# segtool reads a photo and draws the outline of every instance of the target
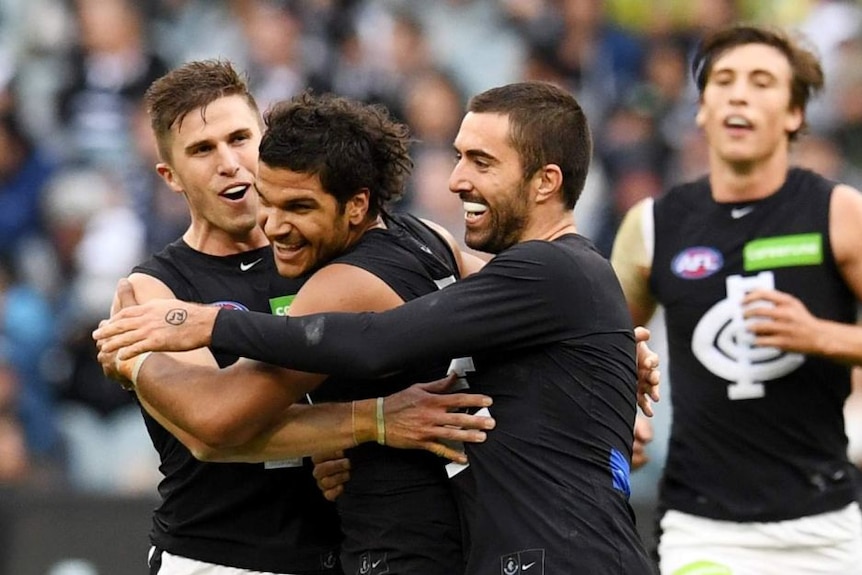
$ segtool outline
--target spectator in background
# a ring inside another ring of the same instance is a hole
[[[841,62],[834,80],[833,98],[836,121],[831,131],[824,132],[838,145],[843,157],[857,169],[862,169],[862,99],[859,94],[862,89],[862,68],[858,65],[862,56],[862,29],[855,43],[848,45],[842,55]]]
[[[304,89],[308,82],[302,47],[302,23],[295,12],[287,3],[270,0],[257,0],[249,3],[242,24],[248,50],[248,73],[250,87],[262,109],[267,109],[272,103],[291,97]]]
[[[541,16],[547,25],[542,27],[528,40],[532,45],[548,54],[552,54],[552,60],[564,75],[565,85],[577,95],[593,125],[600,126],[609,112],[639,80],[643,63],[643,45],[638,37],[614,24],[608,17],[605,0],[562,0],[557,3],[547,3],[547,11]]]
[[[452,78],[441,70],[427,69],[410,78],[405,84],[403,95],[403,119],[410,127],[413,140],[411,155],[414,160],[414,168],[410,178],[404,204],[396,206],[398,210],[407,210],[420,216],[439,223],[457,238],[463,238],[464,220],[459,200],[450,194],[439,193],[447,188],[453,158],[452,143],[458,130],[465,100],[464,96]]]
[[[0,487],[21,484],[28,476],[31,468],[30,453],[18,413],[18,399],[20,391],[20,383],[16,370],[9,362],[8,351],[4,342],[0,340]]]
[[[134,150],[130,135],[130,124],[134,111],[148,84],[166,70],[166,65],[151,49],[148,43],[147,26],[137,6],[129,0],[75,0],[74,4],[77,27],[77,44],[68,56],[67,76],[58,96],[59,118],[66,161],[78,161],[105,168],[122,174],[134,157]]]
[[[55,391],[44,375],[47,353],[53,343],[56,324],[51,308],[43,296],[29,285],[19,282],[7,262],[1,262],[0,267],[0,388],[0,410],[3,414],[5,446],[17,454],[23,449],[33,465],[54,475],[61,462],[62,446],[56,423]],[[18,446],[18,432],[25,445]]]
[[[137,407],[131,396],[105,377],[97,360],[89,335],[110,305],[117,280],[125,275],[142,253],[145,227],[126,204],[126,194],[115,177],[93,168],[68,168],[59,172],[48,185],[43,206],[50,242],[44,247],[52,264],[43,271],[52,295],[55,341],[48,363],[48,376],[58,394],[57,421],[65,443],[70,484],[76,489],[111,492],[149,492],[157,480],[156,465],[146,431],[140,424]]]
[[[10,91],[6,91],[4,100],[0,104],[0,257],[17,264],[25,242],[45,233],[40,216],[40,205],[43,189],[55,169],[55,161],[34,142],[21,124],[14,96]]]
[[[425,31],[431,56],[437,66],[448,71],[465,93],[474,93],[521,78],[526,53],[523,38],[512,24],[504,8],[498,0],[450,0],[434,2],[413,2],[409,0],[399,0],[395,4],[402,9],[409,11]]]

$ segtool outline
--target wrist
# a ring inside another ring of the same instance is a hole
[[[117,358],[115,364],[117,372],[126,380],[126,384],[122,384],[123,388],[130,391],[134,391],[137,385],[137,382],[141,368],[144,362],[153,352],[148,351],[124,360]]]
[[[377,441],[376,406],[376,399],[371,399],[357,400],[352,403],[352,428],[354,442],[358,445],[363,443]]]

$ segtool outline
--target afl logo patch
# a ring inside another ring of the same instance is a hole
[[[710,276],[721,269],[723,265],[723,258],[720,252],[712,248],[699,246],[688,248],[675,256],[671,264],[672,271],[677,276],[684,279],[702,279]]]
[[[225,309],[245,311],[249,311],[247,307],[242,304],[238,302],[228,301],[220,301],[211,303],[210,305],[218,307]]]

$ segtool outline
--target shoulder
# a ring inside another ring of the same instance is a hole
[[[457,264],[461,276],[465,277],[480,270],[487,262],[475,255],[462,251],[461,247],[453,235],[444,227],[430,220],[421,219],[422,223],[438,234],[448,247]]]
[[[592,263],[607,264],[607,259],[598,252],[590,240],[578,234],[569,234],[552,241],[532,240],[518,243],[500,253],[487,264],[486,268],[505,269],[505,273],[510,273],[514,270],[523,270],[532,277],[555,276],[568,272],[580,273],[579,266],[588,265]]]
[[[400,305],[403,301],[385,281],[373,273],[361,267],[347,263],[333,262],[316,271],[304,284],[291,304],[289,314],[296,315],[335,311],[351,312],[384,311]]]
[[[836,261],[841,262],[849,259],[854,260],[860,259],[859,248],[862,242],[862,192],[848,185],[839,184],[834,186],[830,200],[829,217],[829,235]]]
[[[708,174],[696,179],[674,185],[665,191],[660,197],[655,200],[655,212],[659,218],[662,214],[684,210],[700,210],[705,204],[713,202]]]

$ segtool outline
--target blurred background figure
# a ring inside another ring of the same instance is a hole
[[[147,35],[147,24],[136,4],[128,0],[75,0],[73,5],[77,39],[66,58],[65,75],[58,96],[58,116],[63,153],[66,161],[82,162],[121,173],[126,169],[134,157],[134,149],[130,134],[130,124],[134,108],[149,84],[167,70],[165,62],[150,48]]]
[[[17,279],[7,262],[0,261],[0,442],[1,460],[0,483],[26,480],[33,485],[50,486],[62,481],[63,449],[57,423],[55,390],[45,376],[44,370],[48,352],[54,341],[55,322],[48,301],[36,290]]]
[[[157,461],[131,395],[103,375],[90,334],[110,307],[116,282],[142,256],[145,238],[145,227],[126,203],[126,197],[115,176],[95,168],[70,167],[58,173],[49,183],[43,203],[44,215],[50,234],[45,259],[51,263],[44,271],[47,289],[52,295],[55,340],[47,370],[57,394],[57,422],[65,443],[69,483],[76,489],[111,492],[133,492],[154,488]]]

